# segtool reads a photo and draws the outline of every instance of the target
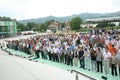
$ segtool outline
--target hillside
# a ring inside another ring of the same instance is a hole
[[[49,20],[53,20],[61,22],[68,21],[70,21],[72,18],[77,16],[82,18],[83,21],[87,19],[99,18],[108,17],[113,17],[120,16],[120,11],[112,13],[106,13],[102,14],[98,13],[87,13],[77,14],[69,16],[62,17],[48,16],[43,18],[29,19],[25,20],[21,20],[18,22],[25,24],[28,22],[31,22],[42,23]]]

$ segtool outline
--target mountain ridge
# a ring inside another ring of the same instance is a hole
[[[40,18],[28,19],[17,21],[24,24],[27,24],[27,22],[31,22],[40,23],[44,23],[44,22],[49,20],[53,20],[61,22],[70,21],[72,18],[77,17],[82,17],[80,18],[84,21],[87,19],[102,18],[109,17],[115,17],[120,16],[120,11],[116,11],[118,12],[106,13],[90,13],[86,12],[86,13],[75,14],[68,16],[61,17],[51,16],[51,15],[46,17]]]

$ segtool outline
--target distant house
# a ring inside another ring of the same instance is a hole
[[[97,26],[97,24],[82,24],[81,27],[86,28],[92,28]]]
[[[56,22],[51,22],[48,27],[49,30],[56,29],[58,32],[61,28],[61,27],[60,23]]]
[[[70,28],[70,23],[71,22],[67,21],[65,23],[65,27],[68,31]]]

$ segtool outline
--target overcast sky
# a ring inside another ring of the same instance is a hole
[[[83,13],[87,12],[92,13],[108,13],[113,12],[120,11],[120,0],[0,0],[0,16],[4,16],[8,17],[15,18],[18,20],[28,19],[35,18],[39,18],[43,17],[50,16],[50,15],[60,17],[65,16],[69,16],[75,14]]]

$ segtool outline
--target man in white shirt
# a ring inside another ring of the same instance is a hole
[[[54,61],[55,61],[54,54],[54,46],[51,46],[50,52],[51,50],[51,60]]]
[[[36,59],[40,57],[39,54],[40,50],[39,49],[39,44],[36,43],[35,46],[35,50],[36,58],[33,59]]]
[[[84,51],[85,55],[84,53],[85,59],[85,68],[88,70],[90,70],[90,64],[91,60],[90,55],[90,50],[87,48],[86,47]]]
[[[58,62],[59,62],[58,53],[58,47],[56,45],[54,49],[55,57],[55,61]]]
[[[107,47],[103,53],[104,66],[104,70],[106,75],[109,74],[109,68],[110,62],[111,54],[108,50]]]

